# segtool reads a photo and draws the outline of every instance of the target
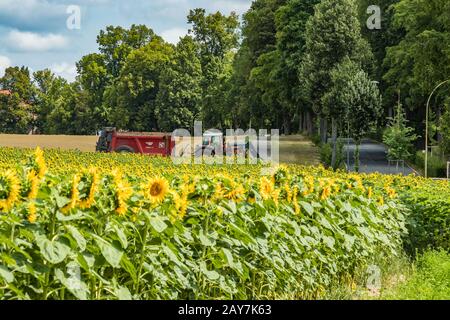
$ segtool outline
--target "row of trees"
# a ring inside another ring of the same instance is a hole
[[[372,128],[382,126],[387,116],[392,116],[399,96],[416,131],[423,131],[424,107],[428,95],[436,84],[450,76],[450,3],[446,0],[412,1],[406,0],[255,0],[250,9],[243,17],[241,27],[237,15],[208,14],[202,9],[191,10],[187,18],[191,28],[188,35],[182,38],[177,45],[168,44],[145,25],[134,25],[129,29],[111,26],[101,31],[97,38],[99,52],[84,56],[77,64],[78,75],[76,83],[69,83],[46,70],[30,74],[26,68],[9,68],[0,80],[0,86],[13,92],[10,97],[0,97],[0,111],[8,117],[2,117],[1,131],[20,132],[29,130],[30,124],[42,133],[88,134],[108,125],[130,130],[149,131],[159,130],[170,131],[176,128],[191,128],[194,120],[203,120],[209,128],[278,128],[287,134],[294,132],[319,132],[323,141],[330,133],[334,141],[338,135],[351,135],[358,140]],[[435,95],[432,105],[437,125],[442,124],[439,138],[445,146],[450,139],[446,134],[444,120],[450,117],[444,89]],[[381,6],[381,30],[370,30],[366,27],[367,9],[372,3]]]

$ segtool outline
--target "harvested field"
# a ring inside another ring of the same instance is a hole
[[[35,148],[38,146],[44,149],[78,150],[88,152],[94,152],[98,136],[77,136],[55,135],[16,135],[0,134],[0,147]],[[280,137],[280,162],[286,163],[310,165],[316,165],[320,163],[317,149],[312,142],[303,136],[298,135],[296,136],[290,136]]]
[[[0,134],[0,146],[3,147],[31,148],[35,148],[38,146],[45,149],[55,149],[72,150],[89,151],[94,152],[95,150],[96,144],[98,137],[94,136],[76,136],[54,135],[16,135]]]

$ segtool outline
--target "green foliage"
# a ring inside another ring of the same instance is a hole
[[[371,55],[369,45],[361,36],[360,24],[357,17],[357,7],[355,2],[351,0],[341,0],[337,1],[329,0],[324,0],[315,7],[315,13],[313,17],[308,20],[306,28],[306,53],[301,70],[301,76],[307,83],[307,88],[313,104],[314,104],[316,113],[327,115],[330,111],[320,103],[322,98],[328,91],[332,89],[331,72],[338,65],[347,59],[361,66],[367,66],[371,61]]]
[[[382,298],[392,300],[450,300],[450,282],[447,280],[450,279],[450,255],[444,251],[427,251],[417,259],[412,275],[408,276],[404,282],[389,290],[383,294]]]
[[[353,78],[348,85],[347,91],[345,95],[345,99],[349,108],[348,118],[350,125],[351,137],[358,142],[378,124],[382,111],[381,104],[382,98],[378,88],[377,84],[372,81],[364,71],[360,70],[354,74]]]
[[[133,25],[128,30],[122,27],[107,26],[105,30],[101,30],[97,38],[97,42],[99,46],[99,50],[102,54],[103,62],[112,81],[113,79],[119,75],[122,68],[123,67],[128,56],[133,50],[141,48],[151,42],[154,38],[158,38],[153,31],[144,25]]]
[[[329,143],[321,145],[320,150],[320,155],[321,161],[325,166],[330,167],[332,166],[332,157],[333,147],[331,143]],[[338,141],[337,146],[337,154],[336,163],[333,169],[341,169],[344,164],[345,157],[344,156],[344,146],[342,141]]]
[[[385,63],[388,68],[384,78],[390,86],[387,95],[392,94],[400,89],[402,93],[407,94],[406,105],[411,110],[422,108],[431,92],[437,84],[447,79],[450,73],[450,30],[450,3],[446,0],[437,0],[429,1],[421,0],[415,1],[401,0],[393,6],[394,11],[393,22],[395,28],[405,30],[406,34],[398,44],[387,49]],[[438,98],[434,101],[436,109],[443,100],[443,96],[438,94]]]
[[[406,242],[407,251],[412,254],[415,254],[415,251],[422,252],[428,249],[444,249],[450,252],[450,231],[449,227],[450,221],[450,206],[448,201],[450,193],[443,182],[443,187],[437,191],[432,181],[428,181],[419,189],[414,189],[407,193],[402,200],[411,212],[408,216],[408,223],[409,235]]]
[[[34,95],[34,90],[30,73],[30,70],[26,67],[10,67],[6,69],[4,75],[0,80],[0,87],[5,90],[8,90],[14,93],[16,93],[21,100],[27,103],[31,103],[33,99]]]
[[[410,160],[412,155],[411,151],[413,148],[413,144],[415,140],[417,140],[418,136],[414,134],[414,129],[406,126],[407,122],[404,111],[400,103],[397,105],[395,117],[391,119],[388,127],[385,131],[383,136],[383,140],[384,144],[388,147],[388,158],[391,160]]]
[[[201,64],[202,74],[201,80],[202,96],[201,105],[199,109],[202,110],[202,117],[208,127],[224,128],[226,120],[226,96],[230,86],[230,81],[234,56],[233,51],[238,45],[238,30],[239,24],[238,17],[234,12],[227,16],[219,12],[207,15],[205,9],[196,9],[190,11],[188,18],[188,22],[192,27],[189,32],[193,37],[198,45],[199,50],[199,54],[198,58]]]
[[[33,117],[33,111],[32,106],[22,101],[17,93],[14,93],[10,96],[0,95],[0,132],[5,133],[20,133],[25,134],[29,132],[32,128],[31,124]]]
[[[195,120],[200,119],[201,115],[201,104],[202,92],[201,88],[202,76],[201,64],[197,54],[198,47],[191,37],[188,36],[181,39],[177,46],[172,62],[162,71],[156,105],[157,105],[156,112],[159,126],[163,130],[169,132],[179,128],[184,128],[191,129]]]
[[[168,65],[172,58],[173,52],[173,47],[157,37],[145,46],[139,49],[132,51],[127,58],[118,78],[116,79],[113,99],[111,103],[110,123],[119,128],[138,131],[146,131],[147,129],[158,130],[158,125],[155,112],[157,95],[159,90],[160,76],[164,68]]]
[[[446,105],[446,107],[445,111],[440,120],[439,133],[440,133],[442,137],[442,141],[440,145],[445,155],[450,155],[450,101],[448,101]]]
[[[446,178],[447,170],[447,162],[441,155],[433,153],[433,156],[429,151],[428,158],[428,173],[429,177]],[[425,156],[424,151],[417,151],[414,162],[417,167],[424,170]]]
[[[199,177],[190,179],[193,188],[187,193],[189,203],[187,215],[180,219],[173,219],[175,206],[171,194],[160,203],[151,203],[142,194],[143,180],[136,176],[118,178],[116,173],[102,175],[91,208],[83,209],[77,206],[68,212],[63,210],[73,198],[73,177],[64,175],[47,175],[41,185],[35,204],[39,212],[36,224],[25,221],[28,211],[28,199],[19,202],[11,212],[0,215],[1,262],[0,267],[0,298],[5,299],[271,299],[278,296],[308,299],[320,298],[335,283],[343,279],[351,279],[355,272],[371,263],[374,256],[393,256],[401,246],[401,238],[404,232],[404,217],[396,201],[389,201],[382,205],[367,197],[365,189],[357,187],[357,182],[350,189],[344,181],[337,182],[341,191],[324,198],[321,184],[313,179],[314,194],[288,201],[281,198],[277,202],[270,197],[264,200],[258,186],[241,177],[234,180]],[[255,203],[228,200],[224,197],[216,199],[216,187],[220,181],[244,186],[255,198]],[[306,179],[301,175],[294,174],[289,178],[280,171],[277,175],[278,191],[285,182],[292,189],[306,190]],[[126,215],[119,215],[116,209],[127,190],[132,190],[132,197],[124,198],[129,208]],[[86,181],[75,185],[80,197],[86,197],[92,187]],[[175,177],[169,181],[171,190],[177,193],[181,191],[180,179]],[[302,214],[295,214],[295,205]]]

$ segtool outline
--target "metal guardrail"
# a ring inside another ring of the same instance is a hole
[[[393,172],[399,174],[400,172],[400,167],[404,176],[405,174],[405,160],[388,160],[389,172],[392,173],[392,172],[391,168],[394,167],[396,171]]]
[[[447,162],[447,179],[450,179],[450,162]]]

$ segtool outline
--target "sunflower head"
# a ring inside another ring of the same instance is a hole
[[[0,210],[10,211],[19,198],[20,194],[20,181],[14,172],[9,170],[4,173],[0,175]]]
[[[159,204],[163,202],[166,196],[169,191],[169,184],[167,180],[163,178],[156,177],[149,180],[147,184],[145,185],[144,190],[144,194],[147,199],[150,200],[151,203],[155,204]]]
[[[34,202],[30,202],[28,205],[28,215],[27,220],[32,224],[36,222],[37,218],[37,213],[36,206]]]
[[[35,149],[34,156],[35,164],[37,168],[36,167],[37,170],[36,171],[39,178],[42,179],[45,175],[47,172],[47,168],[44,156],[44,152],[38,147]]]
[[[113,181],[114,181],[116,205],[116,213],[121,216],[124,216],[128,211],[128,206],[127,202],[132,195],[133,191],[128,181],[122,178],[122,173],[118,170],[114,170],[112,173]]]
[[[63,209],[62,207],[62,212],[65,214],[69,212],[71,210],[75,208],[79,201],[79,191],[78,187],[80,182],[80,176],[76,174],[73,178],[72,180],[70,194],[70,202]]]
[[[274,181],[276,185],[279,185],[289,179],[289,176],[288,169],[286,166],[282,165],[280,165],[277,169],[273,177],[274,177]]]
[[[278,201],[279,195],[279,190],[276,189],[274,183],[273,179],[269,179],[266,177],[262,177],[260,181],[260,194],[263,200],[267,200],[272,199],[277,205]]]
[[[83,193],[85,196],[81,199],[79,204],[81,209],[86,209],[91,208],[95,201],[95,195],[98,190],[99,183],[100,177],[96,168],[91,168],[86,172],[85,172],[81,178],[81,182],[82,181],[86,187]]]

